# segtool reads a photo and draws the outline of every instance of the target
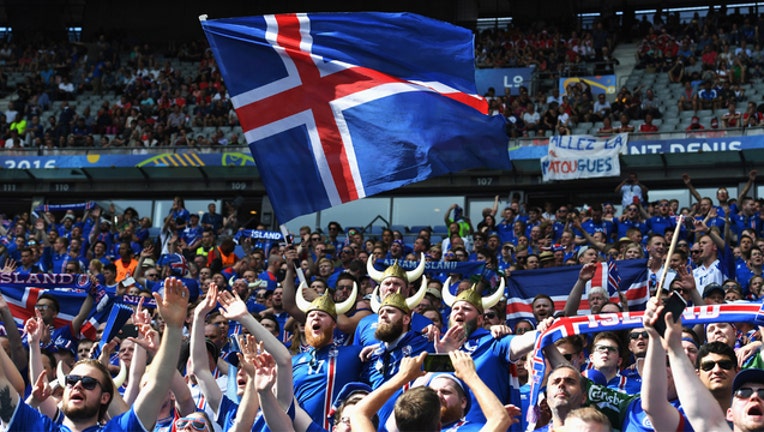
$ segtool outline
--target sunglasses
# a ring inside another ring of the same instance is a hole
[[[690,253],[693,254],[699,253],[702,251],[698,250],[690,250]]]
[[[640,337],[646,339],[648,338],[648,334],[647,331],[644,331],[640,332],[630,333],[629,338],[632,340],[638,340]]]
[[[192,417],[185,417],[179,419],[175,421],[175,426],[177,429],[181,429],[185,428],[189,426],[193,429],[199,431],[204,431],[208,429],[206,423],[203,419]]]
[[[487,312],[483,314],[483,317],[486,319],[493,319],[497,316],[495,312]]]
[[[87,390],[92,390],[97,386],[95,385],[101,386],[100,382],[95,378],[87,376],[71,375],[72,374],[65,376],[65,381],[66,385],[70,387],[74,387],[78,382],[81,382],[82,387]]]
[[[594,347],[596,352],[601,352],[614,353],[618,352],[618,348],[611,346],[602,345],[598,345]]]
[[[759,399],[764,399],[764,388],[760,388],[755,390],[751,388],[746,387],[738,389],[734,393],[734,397],[742,399],[749,399],[755,392]]]
[[[734,362],[730,360],[721,360],[717,361],[706,361],[701,363],[700,367],[704,372],[708,372],[712,370],[717,365],[722,369],[727,370],[731,370],[734,366]],[[761,398],[764,399],[764,397]]]

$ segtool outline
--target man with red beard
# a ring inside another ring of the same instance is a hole
[[[362,380],[368,382],[372,389],[377,388],[397,373],[401,362],[404,357],[415,357],[423,351],[434,352],[433,344],[422,334],[411,330],[411,309],[417,305],[425,293],[420,291],[420,297],[406,299],[396,292],[386,296],[381,305],[372,299],[372,309],[377,310],[378,318],[378,324],[374,334],[375,338],[381,342],[379,346],[365,363],[363,367]],[[398,391],[382,408],[379,412],[380,423],[384,423],[392,412],[397,396],[403,391]]]
[[[189,297],[189,293],[180,280],[169,278],[165,282],[164,298],[154,294],[159,312],[166,324],[161,343],[147,376],[148,385],[144,387],[128,411],[112,418],[104,424],[106,412],[114,394],[114,384],[106,368],[97,360],[83,360],[77,363],[66,377],[61,408],[64,417],[60,423],[55,423],[36,410],[20,400],[19,394],[14,391],[6,376],[7,371],[0,367],[0,424],[8,430],[62,431],[79,432],[87,430],[91,432],[102,431],[152,430],[172,379],[179,356],[182,333],[181,329],[184,324]],[[7,364],[2,357],[7,355],[0,349],[0,362]]]
[[[357,293],[357,285],[354,285],[353,290],[348,298],[335,306],[331,293],[327,290],[323,295],[308,303],[303,296],[301,288],[296,291],[296,302],[299,309],[306,314],[305,329],[305,339],[310,347],[307,352],[299,354],[292,358],[293,383],[295,398],[315,423],[328,430],[330,425],[327,419],[332,402],[346,383],[358,380],[361,373],[362,366],[359,356],[361,349],[357,346],[335,346],[333,334],[337,324],[337,316],[346,312],[354,305]]]

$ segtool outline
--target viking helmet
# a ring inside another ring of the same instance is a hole
[[[500,284],[494,293],[486,297],[482,297],[480,293],[476,291],[476,285],[475,284],[469,289],[463,291],[456,296],[450,293],[450,277],[446,280],[442,292],[443,300],[450,308],[457,301],[466,301],[478,309],[481,313],[486,309],[490,308],[498,303],[504,294],[505,282],[504,277],[500,278]]]
[[[352,291],[347,299],[340,303],[335,305],[329,290],[326,290],[324,294],[309,302],[303,297],[303,288],[307,288],[306,282],[302,282],[298,288],[296,294],[296,303],[299,309],[306,314],[311,311],[318,310],[329,314],[333,319],[337,319],[338,314],[343,314],[349,311],[354,306],[358,290],[358,285],[354,282]]]

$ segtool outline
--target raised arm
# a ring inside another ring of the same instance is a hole
[[[0,367],[0,422],[3,426],[7,427],[20,401],[19,391],[17,392],[12,383],[14,379],[12,375],[19,372],[14,368],[8,369],[4,367]],[[0,364],[7,364],[12,362],[3,349],[0,349]]]
[[[573,222],[574,227],[580,231],[586,242],[586,243],[590,244],[593,248],[601,252],[605,252],[607,245],[606,243],[599,242],[592,237],[592,235],[587,232],[582,226],[580,219],[576,217]]]
[[[45,326],[41,317],[39,311],[35,311],[37,316],[26,321],[24,328],[24,331],[27,337],[29,348],[29,367],[28,374],[30,382],[34,382],[44,370],[40,345],[40,343]],[[23,379],[22,381],[22,389],[23,387]]]
[[[300,322],[304,323],[307,315],[297,307],[296,300],[296,288],[294,283],[296,276],[295,268],[299,263],[297,251],[293,249],[288,249],[285,253],[287,268],[285,278],[282,282],[283,293],[282,297],[283,307],[285,311],[289,313],[289,315]]]
[[[554,318],[550,317],[541,321],[538,325],[536,330],[526,332],[522,335],[513,337],[510,343],[510,360],[515,361],[529,352],[534,349],[536,339],[540,334],[544,333],[549,326],[554,322]]]
[[[194,375],[201,390],[209,405],[215,413],[219,407],[223,394],[216,382],[210,370],[208,356],[206,348],[204,332],[205,320],[206,315],[214,309],[217,303],[218,291],[217,286],[213,283],[211,283],[207,293],[203,300],[198,304],[194,310],[190,341],[190,360],[189,373]]]
[[[134,412],[146,429],[153,428],[163,400],[169,387],[178,362],[182,337],[182,328],[186,318],[189,299],[189,291],[179,279],[167,278],[164,283],[164,297],[154,293],[158,311],[165,322],[165,328],[158,352],[147,375],[147,385],[141,392],[134,406]]]
[[[754,169],[749,172],[748,176],[748,180],[746,184],[738,195],[737,202],[741,202],[742,200],[747,194],[753,185],[756,179],[757,175],[757,170]]]
[[[12,362],[18,370],[23,370],[25,365],[27,364],[27,353],[22,344],[21,335],[18,330],[16,323],[10,311],[10,309],[3,295],[0,293],[0,318],[4,324],[10,348]]]
[[[700,202],[702,198],[698,191],[696,189],[692,184],[690,176],[686,173],[682,174],[682,179],[684,183],[687,187],[693,197],[699,202]]]
[[[255,361],[256,371],[256,375],[254,379],[254,387],[257,391],[259,400],[266,423],[271,430],[290,432],[295,431],[294,423],[286,413],[277,400],[273,392],[273,386],[278,381],[279,370],[274,359],[266,351],[256,357]],[[302,410],[295,400],[296,410]]]
[[[566,316],[577,316],[581,298],[587,282],[591,280],[596,272],[597,264],[590,263],[583,266],[580,271],[577,280],[569,294],[563,311]]]
[[[92,295],[88,294],[85,298],[79,310],[77,315],[72,319],[71,328],[72,326],[72,334],[75,338],[80,339],[80,331],[84,322],[92,312],[94,304],[94,299]],[[97,280],[94,275],[91,278],[91,283],[97,284]]]
[[[644,326],[649,335],[648,345],[642,375],[641,398],[641,404],[653,425],[661,425],[668,430],[676,430],[680,420],[680,415],[676,408],[667,401],[668,383],[668,375],[666,369],[666,352],[660,341],[660,336],[653,326],[652,322],[644,322]],[[650,300],[655,306],[655,298]]]
[[[486,418],[486,422],[480,430],[483,432],[502,432],[507,431],[509,427],[513,422],[500,400],[496,396],[480,378],[476,371],[474,362],[468,353],[458,350],[448,353],[454,367],[456,376],[465,382],[475,396],[481,410]]]
[[[239,337],[239,343],[242,352],[237,354],[239,361],[239,365],[244,372],[247,380],[243,394],[241,398],[234,422],[232,426],[229,430],[236,432],[247,432],[251,431],[260,405],[257,395],[257,391],[255,387],[256,371],[256,359],[258,348],[255,339],[252,335],[247,335]],[[276,411],[282,411],[276,402]],[[263,412],[265,416],[265,410]]]
[[[235,320],[239,322],[256,338],[261,341],[265,349],[272,354],[280,370],[287,371],[291,371],[292,366],[291,359],[291,355],[284,344],[275,337],[248,313],[246,306],[237,293],[232,294],[231,292],[223,291],[217,297],[221,307],[221,312],[224,317],[230,320]],[[293,387],[291,374],[285,372],[281,374],[277,386],[277,395],[283,409],[288,408],[292,400]]]
[[[401,361],[398,372],[391,378],[355,405],[355,409],[350,416],[351,426],[352,430],[358,432],[375,432],[376,430],[371,420],[393,394],[406,384],[424,375],[422,365],[428,352],[422,352],[416,357],[404,357]]]
[[[155,355],[159,346],[159,334],[150,326],[151,318],[147,311],[143,307],[143,298],[141,298],[132,318],[133,324],[139,327],[138,338],[129,338],[135,345],[129,372],[128,386],[123,395],[124,400],[128,404],[133,404],[140,391],[140,382],[142,377],[145,372],[150,352],[152,357]]]
[[[694,430],[705,431],[721,431],[730,430],[723,412],[713,396],[696,375],[694,367],[685,353],[681,344],[681,319],[675,323],[670,312],[665,315],[666,331],[662,343],[667,351],[677,393],[684,412]],[[643,317],[644,325],[653,325],[660,317],[663,307],[655,299],[651,299]]]

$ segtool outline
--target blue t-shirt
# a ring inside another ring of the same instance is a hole
[[[23,431],[70,432],[71,430],[67,427],[54,421],[32,408],[20,400],[7,427],[7,431]],[[146,430],[131,407],[127,412],[115,417],[102,426],[98,425],[86,429],[86,432],[109,432],[138,431],[142,432]]]
[[[358,381],[362,366],[359,356],[361,348],[357,346],[349,346],[337,347],[332,344],[320,349],[312,349],[308,352],[296,355],[292,359],[292,365],[294,380],[295,397],[314,422],[328,429],[328,423],[326,419],[329,407],[339,392],[348,382]]]

